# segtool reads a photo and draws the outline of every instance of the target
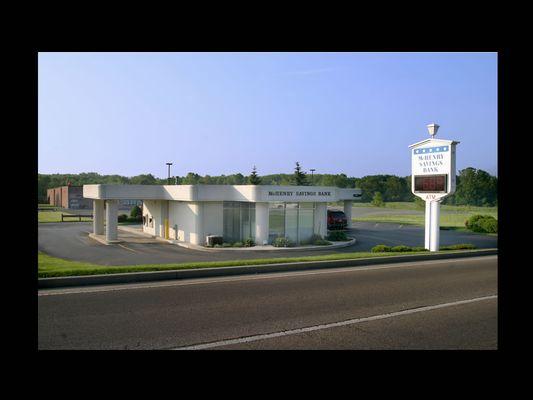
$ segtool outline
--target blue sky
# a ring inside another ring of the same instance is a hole
[[[357,177],[374,174],[410,175],[409,145],[428,137],[426,125],[436,121],[441,127],[436,138],[458,140],[457,169],[473,166],[497,174],[497,53],[40,53],[38,73],[38,172],[43,173],[68,173],[93,172],[131,176],[148,172],[160,178],[167,175],[166,162],[173,162],[172,175],[184,175],[190,172],[213,175],[238,173],[249,174],[255,164],[260,175],[292,172],[296,161],[300,162],[304,170],[315,168],[317,173],[342,173]]]

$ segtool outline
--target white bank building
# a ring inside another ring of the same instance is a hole
[[[342,201],[344,205],[344,210],[350,226],[352,211],[352,202],[360,199],[362,190],[332,187],[302,186],[232,185],[113,185],[99,184],[83,186],[83,197],[93,199],[93,234],[104,235],[107,242],[112,243],[117,240],[117,222],[118,202],[122,199],[142,199],[143,231],[154,236],[199,245],[206,245],[206,236],[211,235],[223,236],[225,242],[236,242],[251,238],[259,245],[270,244],[277,237],[287,237],[296,243],[301,243],[315,234],[325,237],[327,233],[327,203]]]

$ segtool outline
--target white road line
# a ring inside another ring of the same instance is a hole
[[[360,323],[396,317],[423,312],[449,307],[481,301],[496,299],[497,295],[488,296],[434,305],[416,308],[395,312],[362,318],[352,319],[334,323],[319,325],[267,334],[258,335],[220,341],[176,348],[170,350],[198,350],[252,342],[257,341],[287,336],[294,335],[321,330],[351,325]]]
[[[131,251],[135,253],[139,253],[138,252],[132,249],[121,244],[119,244],[117,245],[127,250]]]
[[[89,288],[57,289],[40,290],[37,296],[46,296],[76,294],[82,294],[119,291],[124,290],[146,289],[155,288],[181,286],[200,285],[230,282],[236,282],[283,278],[288,277],[296,277],[325,274],[344,273],[385,269],[400,268],[408,268],[423,267],[429,265],[436,265],[453,261],[469,262],[480,261],[480,259],[493,258],[498,258],[495,254],[492,256],[484,256],[461,259],[435,260],[419,261],[414,264],[410,262],[383,265],[379,266],[366,266],[344,267],[326,270],[310,271],[294,271],[286,273],[273,273],[265,275],[253,276],[241,276],[218,279],[200,278],[200,280],[188,281],[181,281],[169,283],[162,282],[160,283],[132,284],[125,284],[118,286],[95,287]]]

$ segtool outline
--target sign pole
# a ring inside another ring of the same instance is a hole
[[[431,201],[427,200],[425,202],[425,246],[424,244],[425,249],[430,250],[430,230],[431,224],[430,226],[431,220]]]
[[[439,251],[440,228],[440,201],[431,201],[430,230],[430,241],[429,250],[433,252],[433,251]]]
[[[427,128],[431,138],[421,141],[409,146],[411,150],[411,183],[412,193],[425,201],[425,231],[424,248],[432,252],[439,251],[440,239],[440,203],[442,199],[454,193],[456,186],[456,176],[455,172],[456,160],[456,146],[458,141],[434,138],[440,125],[430,123]]]

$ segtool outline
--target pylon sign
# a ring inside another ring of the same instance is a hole
[[[411,145],[411,187],[412,193],[426,201],[425,234],[425,247],[431,251],[438,251],[439,245],[439,230],[440,202],[444,198],[454,193],[456,188],[456,145],[460,142],[456,141],[434,138],[439,126],[431,123],[428,128],[431,138]]]

